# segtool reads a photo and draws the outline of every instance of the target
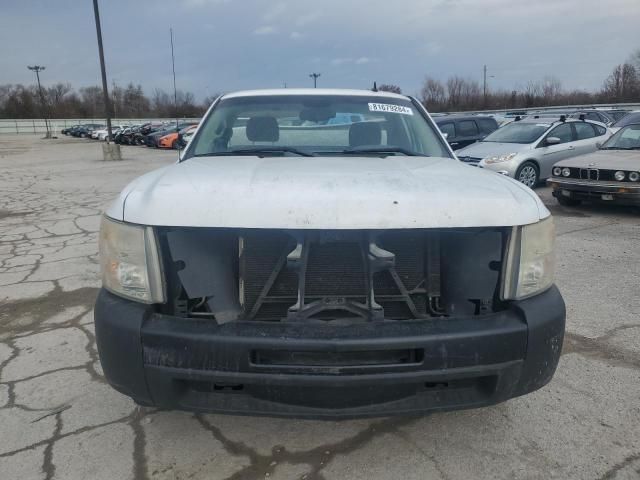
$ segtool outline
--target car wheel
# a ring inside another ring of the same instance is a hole
[[[516,172],[515,179],[532,189],[536,187],[539,181],[539,173],[538,168],[533,162],[527,161],[520,165]]]
[[[558,196],[557,199],[558,203],[562,206],[573,207],[573,206],[577,206],[581,204],[580,200],[573,199],[561,196]]]
[[[171,147],[172,149],[177,150],[179,148],[178,145],[178,141],[177,139],[172,142]]]

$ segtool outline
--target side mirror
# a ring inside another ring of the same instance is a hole
[[[561,139],[557,137],[547,137],[546,141],[546,145],[556,145],[561,143]]]
[[[595,144],[597,149],[600,149],[602,146],[602,142],[596,142],[596,144]]]

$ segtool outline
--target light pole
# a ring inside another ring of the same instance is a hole
[[[98,4],[98,0],[93,0],[94,13],[96,28],[100,62],[105,110],[107,126],[107,134],[109,143],[113,141],[111,123],[111,106],[109,101],[107,81],[106,72],[103,49],[101,29]]]
[[[317,80],[321,75],[321,73],[312,73],[308,75],[310,76],[308,77],[313,78],[314,86],[314,88],[317,88]]]
[[[44,94],[43,93],[39,76],[39,72],[45,70],[46,66],[35,65],[33,66],[27,66],[28,69],[35,72],[37,80],[38,87],[41,105],[42,113],[45,122],[46,134],[45,138],[51,138],[51,133],[49,127],[46,110]]]

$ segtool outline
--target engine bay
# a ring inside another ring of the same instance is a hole
[[[236,321],[354,322],[423,319],[436,317],[481,315],[500,309],[499,291],[505,247],[510,230],[502,228],[361,230],[288,230],[194,228],[162,227],[157,229],[169,301],[162,312],[180,317],[210,319],[219,324]]]

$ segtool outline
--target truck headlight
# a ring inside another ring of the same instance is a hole
[[[533,224],[518,227],[514,227],[509,244],[505,266],[503,289],[503,299],[520,300],[538,294],[549,288],[554,283],[555,261],[554,251],[555,239],[555,230],[552,216]]]
[[[141,226],[119,222],[104,216],[101,225],[99,240],[100,261],[102,272],[103,286],[113,293],[134,300],[145,303],[163,303],[165,299],[159,255],[154,231],[151,227]]]
[[[517,154],[518,153],[507,153],[509,154],[504,154],[495,156],[487,157],[483,159],[485,164],[492,164],[505,162],[509,161],[514,158]]]

